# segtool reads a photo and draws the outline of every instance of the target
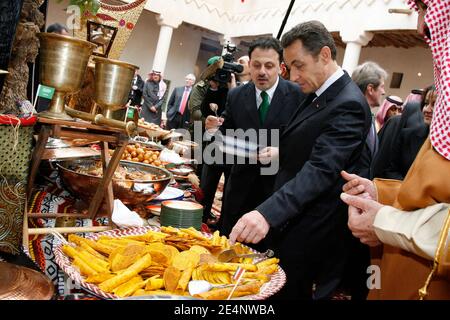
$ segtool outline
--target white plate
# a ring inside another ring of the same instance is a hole
[[[215,143],[218,144],[219,148],[221,152],[241,157],[252,158],[256,158],[260,148],[257,144],[250,141],[239,139],[235,137],[221,136],[221,139],[216,140]]]
[[[181,190],[176,188],[170,187],[166,187],[166,189],[157,197],[154,200],[160,201],[178,199],[178,198],[182,199],[184,195],[184,192]]]

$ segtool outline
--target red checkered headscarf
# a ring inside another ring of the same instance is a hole
[[[425,15],[424,20],[430,32],[430,38],[425,37],[432,51],[434,67],[434,75],[436,90],[438,95],[435,104],[434,112],[430,130],[430,140],[437,152],[450,161],[450,0],[420,0],[428,7]],[[414,0],[408,0],[408,4],[417,11],[418,9]]]

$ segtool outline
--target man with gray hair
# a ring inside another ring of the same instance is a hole
[[[352,79],[358,86],[362,92],[365,96],[373,113],[373,108],[381,106],[381,100],[385,93],[385,81],[387,78],[387,72],[376,63],[371,61],[367,61],[356,68],[352,74]]]
[[[366,146],[370,151],[371,159],[366,159],[366,163],[371,163],[377,153],[379,145],[377,134],[373,118],[375,108],[380,106],[382,98],[385,94],[385,81],[387,77],[387,72],[376,63],[371,61],[368,61],[358,66],[352,74],[352,79],[358,86],[364,95],[371,109],[372,115],[372,124],[366,140]],[[372,177],[372,169],[367,176]],[[368,168],[373,167],[370,164]]]
[[[188,101],[190,93],[191,93],[192,87],[196,80],[196,76],[191,73],[185,76],[185,86],[179,87],[174,88],[168,103],[167,106],[167,121],[168,129],[174,129],[183,128],[187,129],[189,124],[190,113],[188,109]]]

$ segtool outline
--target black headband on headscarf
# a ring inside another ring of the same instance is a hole
[[[395,100],[388,96],[387,98],[386,96],[386,100],[398,106],[402,106],[403,104],[404,103],[396,100]]]

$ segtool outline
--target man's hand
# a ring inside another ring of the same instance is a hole
[[[258,154],[258,158],[259,162],[265,165],[270,163],[278,159],[279,157],[279,148],[275,147],[265,147],[265,148],[261,150]]]
[[[348,181],[347,183],[343,185],[343,192],[350,195],[361,195],[366,192],[371,200],[377,200],[377,194],[376,189],[374,183],[370,180],[361,177],[355,174],[350,174],[345,171],[341,171],[341,175],[344,179]]]
[[[235,225],[232,230],[229,237],[231,244],[233,244],[237,241],[247,243],[257,243],[261,241],[267,234],[270,228],[270,226],[262,214],[258,211],[254,210],[242,216]]]
[[[373,225],[376,215],[383,205],[375,201],[359,196],[353,196],[342,192],[341,198],[345,203],[349,205],[348,214],[349,217],[348,222],[348,226],[354,236],[360,239],[361,243],[371,246],[376,246],[381,244],[374,230]]]
[[[230,80],[227,84],[229,90],[230,89],[237,87],[236,78],[235,74],[233,73],[231,73],[230,76]]]
[[[155,106],[151,106],[150,109],[150,111],[156,113],[157,111],[157,110]]]
[[[224,119],[220,117],[210,116],[208,116],[205,120],[205,129],[209,131],[210,130],[217,130],[219,126],[223,125]]]

